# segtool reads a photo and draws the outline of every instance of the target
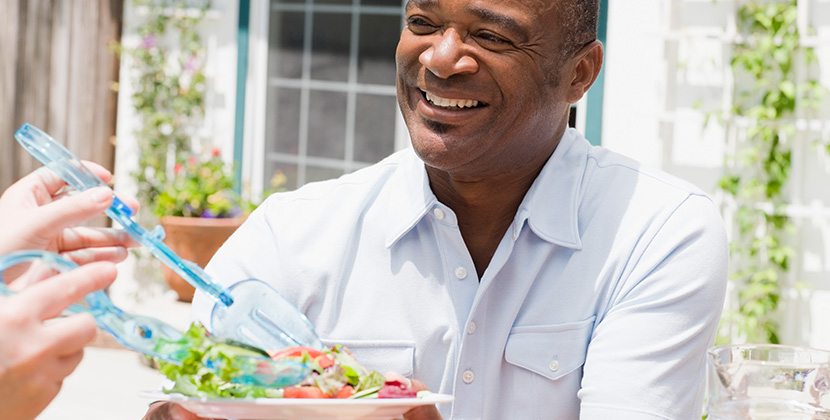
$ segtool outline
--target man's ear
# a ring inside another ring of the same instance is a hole
[[[568,89],[569,89],[567,98],[570,103],[577,103],[592,85],[598,76],[603,62],[603,48],[602,44],[598,39],[584,46],[572,59],[573,69],[569,82]]]

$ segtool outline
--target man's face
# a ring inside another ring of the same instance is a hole
[[[406,7],[406,23],[396,53],[398,77],[397,84],[399,105],[410,132],[414,148],[427,165],[454,175],[474,179],[511,172],[542,154],[549,156],[566,126],[569,106],[567,76],[572,69],[568,58],[563,56],[562,36],[554,0],[410,0]]]

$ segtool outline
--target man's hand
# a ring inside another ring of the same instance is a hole
[[[142,420],[211,420],[199,417],[183,408],[181,405],[169,402],[155,402],[150,407],[148,411],[145,415]]]
[[[95,321],[89,314],[81,314],[45,322],[59,315],[69,305],[91,292],[108,286],[116,277],[115,264],[108,262],[96,262],[31,285],[16,295],[0,298],[0,385],[0,412],[3,418],[26,420],[35,418],[57,394],[61,387],[63,379],[77,367],[83,355],[83,347],[94,339],[96,332]]]
[[[442,418],[437,409],[433,404],[428,406],[422,406],[411,409],[404,414],[404,420],[441,420]],[[428,388],[423,382],[416,380],[411,380],[396,372],[390,371],[384,375],[388,381],[397,381],[406,384],[416,391],[428,390]]]
[[[70,227],[99,215],[112,204],[113,191],[105,187],[98,187],[73,195],[61,193],[66,184],[49,169],[42,167],[21,179],[7,189],[0,198],[0,231],[4,232],[0,243],[0,254],[27,249],[36,249],[60,253],[80,264],[96,261],[121,262],[127,257],[126,248],[137,245],[125,231],[105,228]],[[91,162],[83,163],[106,183],[112,177],[106,169]],[[128,200],[127,204],[135,210],[138,206],[136,200]]]

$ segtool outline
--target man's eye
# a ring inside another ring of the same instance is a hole
[[[492,45],[506,46],[512,44],[506,39],[491,33],[487,32],[483,32],[476,35],[477,38],[487,44]]]
[[[407,19],[407,26],[413,33],[418,34],[428,34],[433,32],[437,29],[430,22],[423,18],[418,16],[413,16],[408,18]]]

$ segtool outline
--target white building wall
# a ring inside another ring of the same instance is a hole
[[[734,35],[735,2],[731,0],[610,0],[604,100],[603,146],[693,182],[717,200],[723,198],[716,185],[723,172],[722,165],[729,148],[730,134],[717,120],[704,127],[705,112],[723,109],[731,98],[730,41]],[[821,113],[822,119],[801,124],[812,128],[807,139],[794,143],[793,168],[789,193],[794,204],[791,210],[797,229],[792,239],[799,252],[785,294],[782,338],[787,343],[830,348],[830,162],[812,140],[830,144],[830,105]],[[213,0],[212,10],[202,24],[202,35],[209,48],[206,72],[209,90],[203,139],[209,146],[219,146],[227,160],[232,158],[235,117],[237,53],[238,2],[230,0]],[[130,174],[136,166],[135,119],[130,97],[129,57],[123,61],[119,96],[116,171],[116,192],[134,196],[135,185]],[[820,60],[820,82],[830,87],[830,0],[804,0],[800,3],[802,26],[813,26],[815,33],[807,40],[815,46]],[[131,302],[153,297],[157,290],[146,290],[147,280],[133,270],[134,263],[130,261],[120,266],[119,278],[111,291],[116,302],[128,308]],[[134,31],[143,16],[127,2],[123,42],[129,46],[140,42]],[[252,150],[246,138],[247,174],[251,174]],[[252,26],[259,22],[261,10],[252,17]],[[262,40],[251,39],[251,48],[255,50]],[[249,105],[256,92],[249,86]]]
[[[603,131],[602,141],[604,146],[693,182],[720,202],[724,198],[717,188],[717,181],[723,174],[723,163],[735,135],[714,119],[704,128],[705,113],[728,108],[731,96],[730,41],[734,39],[736,2],[724,0],[628,0],[610,2],[609,12]],[[794,262],[784,293],[782,305],[782,342],[830,348],[830,205],[830,159],[822,146],[830,143],[830,108],[826,105],[816,120],[799,122],[805,130],[793,144],[793,160],[791,178],[787,193],[793,205],[789,210],[796,227],[792,240],[798,254]],[[804,0],[799,3],[802,33],[807,33],[808,24],[816,30],[805,41],[815,46],[819,57],[821,84],[830,87],[830,0]]]
[[[205,113],[204,124],[199,131],[195,140],[208,150],[213,147],[219,147],[225,160],[231,162],[233,157],[236,97],[238,2],[234,0],[212,0],[211,7],[200,25],[200,34],[207,47],[205,70],[206,84]],[[116,162],[115,169],[115,189],[117,194],[135,196],[137,189],[132,173],[137,168],[138,150],[134,133],[139,127],[131,96],[135,92],[131,83],[131,58],[125,54],[122,58],[118,97]],[[127,261],[119,265],[119,277],[109,291],[115,302],[126,309],[157,299],[164,287],[152,273],[137,271],[135,258],[131,255]],[[122,44],[127,48],[139,45],[141,40],[136,30],[146,19],[146,10],[134,7],[133,1],[127,0],[125,4]],[[190,13],[194,12],[185,10],[178,12]],[[143,226],[149,230],[153,226]]]

